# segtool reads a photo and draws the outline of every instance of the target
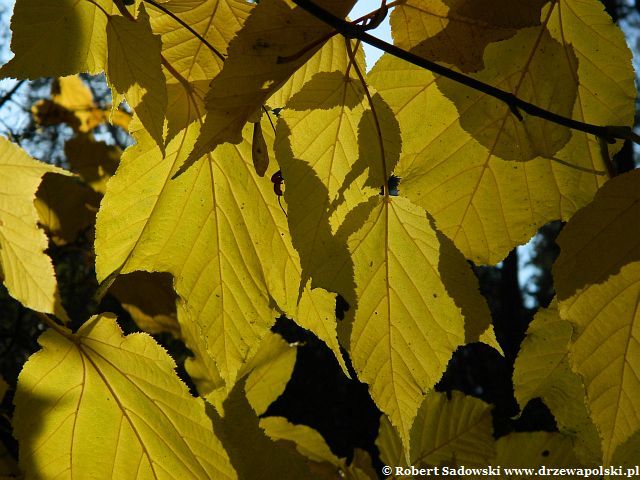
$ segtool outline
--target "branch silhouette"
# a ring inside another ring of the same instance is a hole
[[[615,143],[615,139],[630,140],[640,144],[640,136],[636,135],[629,126],[603,126],[591,124],[560,115],[523,100],[510,92],[505,91],[407,51],[367,33],[368,27],[357,25],[340,18],[309,0],[291,0],[297,5],[318,19],[329,25],[345,37],[357,39],[403,60],[481,92],[504,102],[518,119],[522,120],[521,110],[532,116],[538,117],[569,128],[591,134],[610,143]]]

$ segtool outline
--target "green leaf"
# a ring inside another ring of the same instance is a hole
[[[236,475],[222,446],[214,435],[202,400],[191,396],[176,374],[174,360],[146,334],[132,334],[124,337],[112,314],[105,314],[90,318],[74,335],[65,329],[48,330],[39,339],[42,349],[30,358],[20,375],[15,400],[14,428],[20,444],[20,465],[29,478],[49,478],[90,474],[94,478],[157,478],[165,476],[196,479],[209,478],[235,479]]]

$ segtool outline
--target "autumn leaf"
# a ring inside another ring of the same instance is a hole
[[[205,112],[204,99],[209,83],[219,72],[226,54],[228,44],[242,26],[254,6],[242,0],[207,0],[203,1],[183,0],[174,0],[155,6],[147,3],[152,29],[155,34],[160,35],[162,43],[162,55],[166,64],[171,68],[165,71],[167,82],[168,105],[167,112],[167,140],[171,139],[188,124],[203,117]],[[204,41],[185,28],[170,14],[184,22],[200,36]]]
[[[35,204],[40,223],[52,238],[54,242],[61,245],[74,241],[82,231],[87,231],[95,223],[95,217],[100,201],[100,196],[95,192],[76,178],[67,176],[46,174],[38,189]]]
[[[395,173],[402,178],[402,193],[432,214],[438,226],[468,258],[477,263],[497,263],[514,247],[527,241],[540,226],[553,219],[569,219],[577,209],[589,202],[607,175],[597,140],[581,132],[574,132],[567,138],[567,130],[524,116],[523,123],[517,120],[506,104],[497,103],[464,86],[454,86],[424,70],[387,56],[378,62],[368,78],[396,114],[403,140],[401,157]],[[566,98],[555,98],[559,91],[575,92],[575,100],[567,112],[577,120],[606,125],[632,124],[635,93],[629,53],[622,35],[596,0],[556,1],[544,7],[542,26],[522,30],[512,39],[489,45],[485,50],[486,69],[476,74],[481,78],[551,109],[566,111]],[[556,76],[561,71],[578,73],[564,78]],[[540,41],[553,48],[542,51]],[[610,70],[602,65],[615,65],[615,73]],[[564,86],[555,93],[551,85]]]
[[[50,76],[57,77],[83,72],[94,74],[100,73],[105,67],[107,50],[107,37],[106,33],[107,15],[118,10],[111,0],[98,0],[94,2],[70,0],[60,0],[53,2],[46,0],[17,0],[11,23],[12,31],[11,48],[15,56],[0,69],[0,77],[27,78],[31,79]]]
[[[117,146],[109,145],[103,142],[97,141],[90,135],[78,135],[65,142],[65,154],[70,166],[71,171],[77,174],[96,192],[102,194],[106,193],[106,187],[109,179],[116,171],[122,151]]]
[[[394,8],[390,17],[395,45],[432,61],[448,63],[455,66],[463,72],[474,72],[484,68],[483,53],[489,43],[505,40],[515,35],[518,29],[540,24],[540,12],[545,0],[536,0],[523,3],[515,3],[508,0],[464,0],[460,1],[446,0],[407,0]]]
[[[107,120],[107,111],[101,109],[96,106],[91,92],[78,76],[74,75],[57,79],[52,82],[52,92],[51,99],[44,99],[36,102],[31,109],[34,120],[41,125],[56,125],[62,123],[66,123],[77,132],[88,132]]]
[[[155,334],[162,332],[169,332],[176,338],[181,338],[180,326],[178,323],[176,307],[176,296],[173,290],[171,276],[167,274],[154,274],[139,271],[124,275],[119,275],[108,291],[121,303],[123,309],[127,311],[139,328],[148,333]]]
[[[161,53],[161,40],[152,32],[148,14],[141,4],[137,20],[130,20],[121,16],[110,16],[106,28],[108,44],[108,55],[105,70],[109,83],[115,92],[124,96],[127,102],[136,113],[149,133],[160,147],[164,146],[163,134],[164,118],[167,105],[167,91],[164,76],[160,65]]]
[[[353,259],[357,301],[350,340],[349,351],[359,378],[368,384],[372,398],[398,430],[407,451],[411,426],[424,396],[440,378],[454,350],[464,342],[464,322],[460,311],[440,278],[438,265],[443,247],[422,209],[399,197],[390,200],[379,195],[361,227],[348,238],[348,245]],[[468,268],[465,263],[447,268]]]
[[[640,202],[639,192],[640,172],[633,171],[611,180],[600,190],[591,204],[579,211],[567,225],[557,240],[562,251],[553,269],[559,304],[560,316],[572,324],[574,331],[569,349],[572,366],[582,377],[586,386],[587,404],[592,418],[600,433],[605,465],[610,463],[616,449],[640,429],[640,403],[637,393],[640,388],[640,378],[637,373],[638,369],[640,325],[636,314],[640,295],[640,226],[637,221]]]
[[[244,125],[252,114],[259,109],[280,86],[322,46],[326,34],[330,32],[330,27],[309,14],[289,0],[263,0],[253,11],[236,37],[229,45],[227,58],[219,75],[214,78],[205,100],[207,112],[205,123],[194,149],[187,162],[187,167],[202,155],[224,142],[238,143],[241,139],[241,133]],[[343,18],[355,2],[351,0],[323,0],[318,3]],[[251,65],[251,76],[245,73],[247,63]]]
[[[532,468],[541,466],[561,468],[581,467],[582,465],[574,454],[571,438],[556,432],[520,432],[509,434],[497,440],[496,445],[497,454],[493,464],[504,467]],[[509,479],[521,479],[524,475],[518,474],[504,476]],[[536,474],[523,477],[525,478],[537,478]]]
[[[266,478],[276,478],[286,480],[297,480],[306,478],[331,479],[331,476],[318,477],[313,475],[309,465],[310,461],[300,454],[296,450],[271,440],[259,426],[259,419],[248,402],[244,394],[244,382],[238,382],[230,393],[223,406],[224,417],[210,411],[215,433],[221,440],[237,472],[240,479]]]
[[[238,146],[225,145],[201,159],[189,170],[176,178],[172,178],[188,154],[198,133],[198,124],[193,124],[168,144],[165,158],[145,131],[138,132],[138,143],[124,153],[118,172],[111,180],[97,220],[96,267],[100,282],[115,273],[127,273],[137,270],[170,272],[174,277],[176,291],[184,303],[184,318],[178,317],[182,326],[195,322],[192,338],[203,344],[200,352],[212,356],[229,392],[235,382],[240,369],[257,351],[260,343],[278,314],[271,299],[284,311],[322,338],[341,359],[336,337],[333,310],[336,304],[329,301],[326,293],[305,288],[298,308],[300,273],[299,259],[287,235],[286,221],[268,178],[256,178],[251,159],[251,145],[247,140]],[[233,170],[233,177],[221,174]]]
[[[15,401],[16,409],[15,432],[20,444],[20,465],[28,477],[74,476],[74,472],[91,472],[95,478],[155,478],[169,474],[183,478],[237,478],[223,447],[212,432],[210,420],[206,416],[203,400],[190,396],[187,388],[177,376],[173,359],[146,334],[134,334],[124,337],[112,314],[103,314],[90,319],[74,334],[63,328],[48,330],[38,339],[43,349],[31,357],[20,374]]]
[[[411,464],[424,466],[448,464],[470,466],[487,466],[495,455],[495,443],[493,439],[493,426],[490,406],[481,400],[454,391],[451,395],[433,392],[427,395],[417,415],[411,433]]]
[[[529,326],[515,362],[513,375],[514,393],[522,411],[530,400],[540,398],[551,411],[561,432],[575,438],[575,452],[585,464],[598,465],[602,463],[602,456],[599,435],[592,421],[585,402],[585,388],[579,375],[572,371],[569,361],[569,344],[573,330],[570,323],[560,318],[556,302],[548,308],[539,310]]]
[[[0,138],[0,173],[1,177],[0,202],[0,264],[3,281],[10,295],[19,301],[26,307],[39,312],[52,313],[62,319],[68,319],[61,305],[55,276],[51,260],[44,252],[48,245],[46,234],[37,226],[38,214],[34,204],[36,192],[44,174],[48,172],[64,175],[71,175],[63,169],[34,160],[21,149],[4,138]]]
[[[260,349],[252,361],[246,364],[240,376],[249,373],[245,385],[245,391],[247,399],[257,415],[263,415],[267,409],[284,391],[291,377],[296,362],[297,350],[295,346],[288,344],[279,334],[268,334],[261,344]]]

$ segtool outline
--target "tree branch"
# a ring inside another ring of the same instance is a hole
[[[24,79],[19,81],[1,98],[0,99],[0,110],[4,105],[4,104],[8,102],[12,97],[25,81]]]
[[[600,126],[580,121],[560,115],[525,101],[513,94],[431,61],[400,48],[371,35],[366,32],[366,27],[362,27],[346,21],[336,16],[309,0],[292,0],[295,4],[320,20],[334,28],[338,32],[348,38],[355,38],[403,60],[481,92],[505,103],[516,117],[522,120],[520,109],[532,116],[538,117],[569,128],[591,134],[603,139],[609,143],[615,143],[615,139],[631,140],[640,144],[640,137],[634,134],[630,127],[624,126]]]

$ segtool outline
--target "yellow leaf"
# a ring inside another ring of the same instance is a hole
[[[493,430],[491,406],[480,400],[455,391],[450,394],[431,392],[425,398],[416,417],[411,433],[411,464],[427,466],[445,465],[460,466],[485,466],[490,464],[495,454],[495,442],[493,438]]]
[[[213,81],[206,97],[207,114],[205,124],[187,164],[191,164],[204,153],[212,150],[218,145],[227,141],[237,143],[241,140],[241,133],[244,125],[252,114],[261,107],[278,88],[323,45],[323,41],[299,56],[301,51],[324,37],[332,28],[309,14],[289,0],[263,0],[254,10],[237,36],[229,45],[228,56],[220,73]],[[355,2],[351,0],[323,0],[317,3],[343,18]],[[246,67],[251,64],[251,74],[247,75]],[[286,59],[294,55],[296,59]],[[283,57],[286,61],[278,60]]]
[[[569,219],[577,209],[589,202],[605,178],[605,170],[597,140],[575,130],[566,142],[566,130],[551,124],[547,126],[526,116],[523,122],[517,121],[506,105],[492,102],[465,87],[446,87],[446,82],[419,68],[392,58],[382,58],[370,74],[370,80],[397,115],[403,139],[402,155],[395,173],[402,178],[401,192],[433,214],[438,226],[468,258],[477,263],[497,263],[515,246],[528,240],[540,226],[552,219]],[[577,92],[568,112],[575,119],[602,125],[632,124],[635,93],[629,53],[622,34],[603,10],[601,3],[594,0],[562,0],[547,5],[543,12],[543,26],[521,30],[512,40],[488,45],[484,59],[488,68],[478,75],[497,86],[522,95],[527,100],[549,106],[553,110],[567,107],[556,96],[560,91]],[[555,71],[577,71],[577,77],[558,78]],[[550,57],[539,49],[538,40],[552,47]],[[468,97],[478,104],[467,112],[462,109]],[[545,83],[548,76],[552,84],[565,86],[555,91]],[[539,101],[534,93],[534,87],[544,92]],[[530,158],[534,159],[522,163],[507,160]],[[603,69],[602,65],[616,65],[615,70]],[[445,85],[448,97],[439,90]],[[521,63],[531,55],[531,63]],[[513,74],[506,79],[501,72]]]
[[[106,28],[108,43],[108,55],[105,70],[110,84],[117,93],[124,95],[128,103],[135,112],[158,145],[162,148],[164,144],[163,137],[164,116],[167,106],[167,93],[164,75],[161,68],[161,42],[159,37],[153,34],[146,11],[141,3],[138,16],[135,21],[119,16],[110,16]],[[114,99],[114,106],[118,103]]]
[[[245,385],[245,391],[247,399],[258,416],[264,414],[268,407],[272,403],[283,393],[292,374],[296,361],[296,347],[288,344],[280,335],[269,333],[262,342],[260,349],[252,361],[245,365],[244,371],[240,374],[249,373]]]
[[[605,464],[609,464],[616,448],[640,430],[640,400],[639,351],[640,325],[637,313],[640,295],[640,225],[637,220],[640,214],[640,172],[634,171],[610,180],[597,194],[593,202],[577,213],[557,239],[562,251],[553,269],[561,317],[571,323],[574,329],[570,351],[570,362],[585,382],[589,411],[600,433]]]
[[[571,323],[559,318],[556,302],[548,308],[539,310],[527,330],[527,334],[521,345],[514,367],[513,380],[515,396],[522,410],[531,399],[541,398],[554,416],[559,429],[562,433],[575,438],[575,448],[578,455],[585,464],[599,465],[603,462],[599,436],[587,410],[584,385],[580,377],[570,369],[568,355],[569,347],[572,331]]]
[[[310,461],[301,455],[293,448],[288,448],[284,442],[273,442],[259,426],[259,420],[254,411],[249,404],[244,394],[243,382],[238,382],[230,393],[223,406],[224,417],[220,417],[216,412],[209,412],[213,422],[215,432],[222,442],[238,474],[238,479],[276,479],[289,480],[312,479],[323,480],[336,477],[314,475],[310,469]]]
[[[202,343],[198,350],[214,359],[228,391],[233,387],[240,369],[257,351],[260,343],[277,316],[273,302],[290,315],[307,314],[309,318],[295,318],[304,327],[311,328],[339,355],[333,316],[327,314],[336,304],[329,305],[328,294],[306,287],[299,312],[297,305],[300,270],[299,260],[287,234],[286,219],[278,204],[269,179],[256,177],[251,160],[251,146],[247,140],[238,146],[225,145],[201,159],[190,169],[176,178],[172,178],[192,147],[198,132],[198,124],[194,123],[169,143],[165,158],[144,130],[137,133],[138,144],[124,152],[118,172],[111,180],[97,220],[96,267],[100,282],[115,272],[126,273],[137,270],[170,272],[174,277],[176,291],[184,303],[179,319],[183,329],[187,324],[193,331],[192,341]]]
[[[285,107],[289,100],[303,88],[305,84],[309,82],[315,74],[322,72],[344,71],[345,66],[349,63],[348,53],[345,47],[345,39],[339,35],[335,35],[327,42],[278,89],[267,101],[266,104],[273,108],[281,108]],[[365,72],[364,52],[363,49],[358,49],[357,53],[358,57],[358,62]]]
[[[163,332],[171,333],[175,338],[181,338],[180,327],[177,319],[176,304],[176,296],[173,290],[171,276],[166,274],[152,274],[145,272],[134,272],[130,274],[118,276],[109,290],[121,303],[124,310],[128,312],[140,329],[152,334]]]
[[[204,113],[204,99],[209,83],[219,72],[222,66],[222,59],[191,32],[182,26],[171,16],[154,6],[147,4],[151,20],[152,31],[161,36],[163,57],[174,71],[167,70],[167,84],[168,104],[174,108],[168,108],[167,120],[168,124],[167,140],[171,138],[191,122],[202,117]],[[242,26],[254,6],[242,0],[173,0],[160,5],[187,24],[200,35],[221,55],[225,55],[228,43]],[[189,98],[185,97],[184,80],[194,92]],[[197,108],[188,108],[190,103],[196,101]]]
[[[182,26],[176,20],[156,6],[148,5],[153,32],[161,36],[163,56],[182,78],[190,82],[198,80],[211,80],[218,74],[224,62],[216,54],[191,32]],[[254,7],[253,5],[241,0],[173,0],[159,5],[187,24],[222,55],[226,54],[228,44],[242,26]],[[178,83],[178,79],[170,78],[170,83]]]
[[[46,174],[38,189],[35,204],[41,224],[52,237],[53,241],[58,244],[73,242],[81,231],[86,230],[94,224],[100,201],[100,196],[76,178],[65,176]]]
[[[349,350],[356,371],[362,381],[368,383],[372,398],[397,429],[407,452],[409,445],[409,432],[419,406],[424,396],[440,378],[454,350],[464,342],[464,320],[441,278],[438,267],[441,259],[448,255],[445,244],[440,243],[423,210],[400,197],[386,198],[379,196],[369,203],[375,204],[361,227],[347,240],[353,259],[357,304],[350,307],[355,310]],[[446,265],[448,269],[468,268],[464,260],[461,265]]]
[[[453,65],[463,72],[471,72],[480,70],[484,67],[483,56],[484,50],[488,44],[510,38],[521,28],[540,24],[540,9],[547,0],[537,0],[520,3],[507,0],[464,0],[460,1],[444,0],[408,0],[394,8],[390,21],[395,45],[432,61],[443,62]]]
[[[54,313],[61,319],[67,318],[60,302],[54,270],[51,261],[44,252],[48,245],[46,234],[37,227],[38,215],[34,203],[36,192],[44,174],[50,172],[65,175],[71,175],[64,170],[32,159],[20,148],[0,136],[0,184],[2,188],[0,192],[0,264],[3,281],[10,295],[20,302],[26,307],[39,312]]]
[[[20,374],[15,401],[14,430],[20,444],[20,463],[28,478],[75,477],[80,472],[90,472],[93,478],[156,478],[168,476],[175,478],[236,478],[226,453],[214,435],[202,400],[191,396],[176,374],[174,360],[146,334],[132,334],[124,337],[112,314],[104,314],[90,319],[74,335],[65,329],[47,331],[38,339],[43,348],[31,357]]]
[[[16,4],[11,23],[12,29],[11,48],[15,55],[0,71],[1,77],[27,78],[31,79],[50,76],[63,76],[82,72],[97,74],[104,69],[106,61],[107,39],[106,33],[107,15],[118,10],[112,0],[98,0],[94,2],[71,0],[60,0],[53,2],[49,0],[18,0]]]
[[[395,467],[407,467],[407,462],[403,446],[402,440],[386,415],[383,414],[380,418],[380,424],[377,438],[375,443],[380,453],[380,458],[385,465]],[[391,478],[395,478],[393,475]]]
[[[524,433],[512,433],[497,440],[496,444],[497,454],[493,463],[502,467],[515,467],[534,468],[535,473],[531,475],[503,475],[503,478],[513,479],[532,478],[540,478],[536,474],[541,466],[565,468],[582,466],[574,454],[570,437],[558,433],[544,432],[528,432]],[[564,478],[578,478],[578,476],[568,475]]]
[[[109,178],[115,173],[122,152],[118,147],[109,145],[103,142],[96,141],[90,135],[78,135],[65,142],[65,154],[70,166],[71,171],[78,174],[94,191],[101,194],[105,193]]]
[[[327,463],[335,466],[342,470],[346,470],[346,462],[332,453],[321,434],[312,428],[305,425],[295,425],[291,423],[284,417],[267,417],[260,420],[259,425],[272,440],[287,440],[296,444],[296,448],[298,452],[313,461],[319,463]]]
[[[378,123],[383,133],[384,158],[380,151],[376,125],[372,117],[372,111],[359,80],[346,63],[338,66],[338,70],[318,73],[289,101],[277,126],[275,151],[285,182],[284,196],[288,207],[288,216],[294,245],[299,252],[303,270],[302,285],[311,277],[314,286],[339,291],[349,302],[353,302],[353,285],[337,286],[334,280],[341,266],[352,263],[345,245],[335,239],[336,233],[350,209],[364,201],[386,183],[387,175],[381,171],[384,163],[390,172],[399,155],[400,141],[398,128],[391,113],[379,96],[373,97]]]
[[[42,125],[54,125],[66,122],[75,132],[88,132],[107,120],[107,111],[99,108],[95,105],[92,93],[78,76],[75,75],[56,79],[52,82],[51,99],[38,100],[32,107],[32,113],[36,122]]]

